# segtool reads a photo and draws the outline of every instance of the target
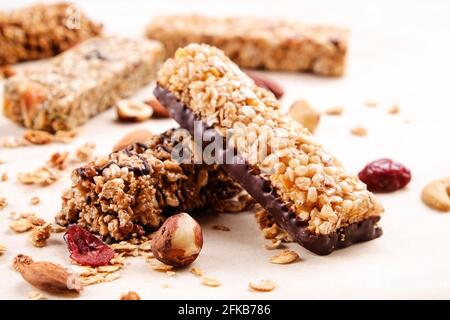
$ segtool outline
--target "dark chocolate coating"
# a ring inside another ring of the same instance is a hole
[[[259,174],[259,170],[246,163],[241,162],[233,164],[221,164],[222,169],[245,189],[274,219],[283,229],[285,229],[294,240],[307,249],[319,255],[325,255],[329,254],[336,249],[347,247],[355,243],[374,239],[382,235],[382,230],[375,224],[380,220],[380,216],[374,216],[358,223],[352,224],[328,235],[312,235],[308,229],[308,221],[302,221],[286,206],[269,181]],[[194,129],[194,122],[201,120],[198,116],[177,99],[177,97],[169,91],[157,85],[153,92],[155,96],[168,110],[171,117],[179,123],[182,128],[186,129],[193,135],[195,134]],[[220,151],[219,159],[225,157],[226,152],[231,150],[224,149]],[[195,128],[207,132],[208,129],[213,129],[202,122],[204,128]],[[211,143],[208,140],[205,144]]]

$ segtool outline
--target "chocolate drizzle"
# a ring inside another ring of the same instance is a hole
[[[307,228],[308,222],[302,221],[287,207],[269,181],[259,174],[258,168],[251,166],[243,161],[232,164],[222,164],[220,165],[226,173],[242,186],[254,199],[260,203],[267,212],[273,216],[274,220],[290,234],[294,240],[307,249],[319,255],[325,255],[330,253],[336,249],[347,247],[355,243],[370,240],[381,236],[382,230],[376,225],[380,218],[379,216],[371,217],[361,222],[352,224],[328,235],[319,235],[311,234]],[[157,85],[153,92],[155,96],[168,110],[171,117],[179,123],[181,127],[186,129],[193,135],[195,134],[194,129],[194,121],[201,121],[198,116],[177,99],[177,97],[169,91]],[[195,129],[206,131],[213,128],[202,122],[203,128],[199,128],[195,127]],[[231,150],[225,149],[220,150],[219,159]]]

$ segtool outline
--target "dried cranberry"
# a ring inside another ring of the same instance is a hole
[[[365,167],[357,176],[367,185],[368,190],[375,192],[391,192],[405,187],[411,181],[411,173],[409,169],[397,162],[384,158],[369,163]]]
[[[99,266],[107,265],[114,256],[115,255],[115,251],[98,238],[82,227],[78,225],[72,225],[67,230],[64,237],[71,255],[69,256],[75,261],[81,265],[85,265],[94,267]]]

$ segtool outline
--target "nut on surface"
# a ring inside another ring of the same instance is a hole
[[[203,242],[203,237],[200,225],[190,216],[186,213],[181,213],[170,217],[166,220],[154,236],[152,242],[152,251],[156,259],[166,264],[179,267],[191,264],[198,256],[202,248]]]
[[[305,127],[311,132],[313,133],[317,127],[319,123],[320,119],[320,113],[316,110],[310,106],[308,102],[304,100],[298,100],[292,104],[288,112],[291,117]]]
[[[116,109],[118,119],[122,121],[133,122],[139,122],[144,121],[150,118],[153,113],[153,109],[144,103],[138,101],[126,99],[122,99],[117,102],[115,107]]]
[[[433,181],[426,185],[422,191],[422,195],[421,195],[423,202],[432,208],[437,210],[447,212],[445,211],[450,211],[450,177],[442,179]]]

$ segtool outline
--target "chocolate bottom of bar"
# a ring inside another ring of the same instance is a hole
[[[236,161],[236,164],[220,164],[224,171],[244,188],[255,200],[261,204],[280,226],[286,230],[294,240],[307,249],[319,255],[325,255],[329,254],[336,249],[347,247],[355,243],[371,240],[382,236],[382,230],[377,226],[377,222],[380,220],[380,216],[374,216],[360,222],[351,224],[327,235],[320,235],[312,234],[308,229],[308,222],[300,220],[283,202],[275,189],[271,185],[269,181],[259,175],[259,171],[243,161]],[[211,128],[202,121],[202,127],[194,126],[195,121],[200,121],[202,120],[182,103],[178,99],[173,93],[157,85],[153,92],[155,96],[168,110],[171,117],[179,123],[181,127],[188,130],[192,135],[196,134],[195,130],[201,130],[207,133]],[[223,159],[229,150],[223,149],[218,157]],[[207,141],[211,139],[203,139]]]

